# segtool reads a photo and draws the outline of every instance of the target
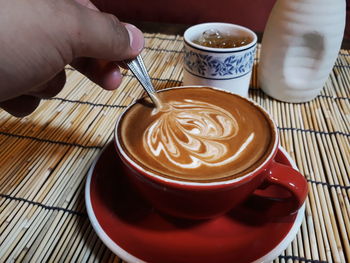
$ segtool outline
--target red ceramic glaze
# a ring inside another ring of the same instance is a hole
[[[157,209],[169,215],[189,219],[207,219],[216,217],[226,213],[249,197],[256,189],[260,188],[260,192],[265,188],[271,185],[276,185],[285,189],[288,195],[281,197],[276,200],[276,208],[280,208],[274,210],[275,215],[287,215],[296,212],[304,202],[307,196],[308,188],[306,180],[300,173],[289,166],[285,166],[273,161],[278,151],[278,131],[274,124],[274,140],[272,150],[262,164],[253,171],[248,174],[238,178],[224,181],[216,181],[204,183],[188,182],[163,177],[146,170],[130,158],[121,146],[118,135],[119,123],[122,116],[117,121],[115,132],[115,146],[118,154],[123,163],[124,172],[137,190]],[[252,101],[266,116],[270,115],[261,107]],[[269,197],[264,194],[259,194],[262,196]],[[177,87],[177,89],[187,87]],[[231,94],[227,92],[228,96]],[[127,109],[123,114],[129,110]]]
[[[118,158],[112,143],[104,151],[90,171],[87,182],[86,194],[87,208],[90,219],[97,233],[111,250],[118,254],[122,258],[131,262],[146,262],[175,263],[189,262],[193,263],[218,262],[223,263],[228,262],[243,263],[254,262],[269,253],[285,242],[276,253],[281,253],[295,235],[302,219],[299,211],[298,216],[299,225],[295,226],[296,214],[276,218],[264,213],[264,209],[273,210],[275,206],[265,198],[255,197],[238,206],[227,214],[211,220],[192,220],[177,219],[160,214],[139,195],[130,185],[122,170],[121,162]],[[290,165],[283,153],[279,151],[275,157],[275,161]],[[270,195],[278,194],[278,190],[272,188],[264,191]],[[286,244],[285,237],[289,235],[289,240]],[[295,229],[290,237],[291,228]],[[270,260],[279,255],[275,254]]]

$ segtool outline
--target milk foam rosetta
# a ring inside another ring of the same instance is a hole
[[[118,134],[124,151],[140,166],[159,175],[180,180],[201,181],[224,180],[241,176],[253,170],[264,161],[264,156],[268,155],[273,143],[275,134],[272,130],[270,122],[264,113],[251,103],[240,97],[220,91],[207,88],[182,88],[159,92],[162,103],[166,103],[166,107],[160,110],[156,110],[148,99],[144,99],[133,105],[121,119]]]
[[[184,169],[194,169],[200,166],[205,166],[216,167],[224,165],[237,159],[252,141],[254,137],[254,132],[249,134],[238,150],[232,149],[228,142],[236,136],[239,131],[238,123],[232,114],[222,108],[209,103],[188,99],[181,101],[168,101],[168,109],[164,112],[158,113],[160,116],[152,122],[145,132],[143,138],[143,145],[149,155],[158,158],[162,153],[166,158],[166,162],[173,165],[173,169],[179,168]]]

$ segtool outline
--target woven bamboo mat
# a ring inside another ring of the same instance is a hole
[[[93,231],[87,216],[83,197],[86,174],[91,164],[104,146],[111,140],[115,121],[125,107],[143,94],[135,78],[125,70],[123,84],[117,91],[109,92],[101,89],[70,67],[66,67],[67,83],[65,88],[57,97],[43,101],[34,114],[21,119],[12,117],[3,111],[0,112],[0,262],[24,261],[37,262],[47,261],[56,262],[116,262],[121,261],[106,248]],[[279,102],[268,97],[257,87],[256,67],[254,67],[250,97],[259,103],[271,113],[278,124],[282,146],[287,150],[309,182],[310,193],[306,205],[305,219],[297,236],[293,242],[274,262],[322,262],[350,262],[350,184],[349,180],[350,168],[350,51],[342,50],[339,55],[334,68],[321,94],[312,102],[301,104],[291,104]],[[181,85],[182,75],[182,37],[178,36],[155,34],[146,34],[146,45],[143,56],[155,86],[159,89]]]

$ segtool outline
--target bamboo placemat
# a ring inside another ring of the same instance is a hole
[[[45,100],[33,114],[19,120],[0,110],[0,262],[24,261],[29,262],[80,262],[95,261],[104,262],[121,261],[104,246],[92,229],[85,210],[84,198],[84,187],[86,174],[91,164],[104,146],[111,140],[116,119],[125,107],[143,94],[142,89],[130,72],[123,72],[124,76],[123,84],[117,91],[109,92],[101,89],[70,67],[66,67],[67,83],[63,91],[54,98]],[[257,86],[256,67],[254,68],[250,96],[268,110],[273,116],[279,126],[281,143],[296,162],[300,170],[308,180],[310,191],[306,204],[306,213],[301,229],[293,242],[274,262],[304,262],[313,263],[350,262],[350,184],[349,180],[350,168],[350,51],[342,50],[339,55],[334,68],[321,94],[314,100],[308,103],[298,104],[283,103],[269,98]],[[159,89],[181,85],[182,75],[182,51],[183,45],[181,36],[154,34],[145,34],[146,46],[143,52],[143,56],[155,86]],[[259,56],[258,49],[256,63]]]

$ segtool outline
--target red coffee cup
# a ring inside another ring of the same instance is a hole
[[[304,202],[307,196],[308,188],[305,178],[299,172],[288,166],[275,162],[274,158],[278,151],[279,145],[277,128],[269,114],[261,107],[257,103],[252,103],[268,116],[273,124],[273,131],[276,135],[273,144],[269,153],[261,165],[252,171],[240,177],[228,180],[208,182],[199,182],[183,181],[166,177],[160,175],[145,169],[131,158],[121,145],[119,133],[120,123],[122,117],[132,105],[127,108],[119,118],[116,124],[114,140],[117,152],[123,164],[124,174],[128,177],[130,181],[143,197],[147,200],[158,210],[172,216],[190,219],[209,219],[226,213],[235,207],[240,204],[250,196],[254,195],[263,198],[274,200],[274,207],[273,211],[278,211],[274,216],[284,216],[297,212]],[[276,186],[282,189],[284,194],[279,198],[275,196],[269,196],[269,191],[263,190],[269,188],[269,186]],[[177,89],[187,87],[175,87]],[[231,94],[227,92],[228,96]]]

